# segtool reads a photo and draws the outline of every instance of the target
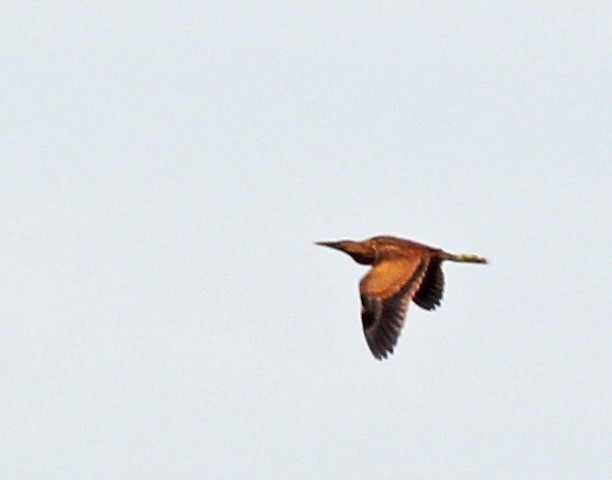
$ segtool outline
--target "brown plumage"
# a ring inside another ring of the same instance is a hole
[[[443,297],[444,279],[441,265],[444,260],[472,263],[487,263],[486,259],[474,255],[462,254],[456,255],[412,241],[388,236],[379,236],[360,242],[349,241],[325,242],[317,242],[317,244],[339,250],[348,254],[358,263],[373,266],[362,279],[359,287],[362,306],[362,322],[367,343],[373,355],[380,360],[392,353],[402,328],[410,300],[426,310],[432,310],[439,306]]]

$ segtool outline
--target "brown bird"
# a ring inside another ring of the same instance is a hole
[[[348,254],[358,263],[373,266],[360,282],[361,314],[366,341],[374,357],[380,360],[392,353],[402,330],[410,299],[423,309],[432,310],[439,306],[443,297],[444,279],[441,265],[444,260],[472,263],[487,263],[487,259],[468,254],[453,254],[415,242],[389,236],[379,236],[360,242],[345,240],[334,242],[316,242],[316,244],[339,250]]]

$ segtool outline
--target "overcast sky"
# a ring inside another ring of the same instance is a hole
[[[288,479],[612,479],[612,295],[612,198],[612,7],[610,2],[23,2],[6,2],[2,9],[0,99],[0,473],[1,479]],[[429,313],[412,304],[395,354],[383,363],[372,358],[362,334],[357,284],[366,269],[344,255],[312,245],[317,240],[362,239],[389,233],[453,251],[488,256],[490,265],[445,264],[446,288],[442,309]]]

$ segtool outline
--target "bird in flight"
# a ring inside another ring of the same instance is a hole
[[[360,242],[345,240],[333,242],[316,242],[317,245],[325,246],[347,253],[358,263],[373,266],[360,281],[359,289],[362,307],[361,316],[366,341],[375,359],[382,360],[393,352],[405,320],[409,302],[413,301],[423,309],[433,310],[440,305],[443,296],[444,278],[441,263],[447,261],[487,264],[487,259],[475,255],[465,254],[453,254],[415,242],[390,236],[379,236]]]

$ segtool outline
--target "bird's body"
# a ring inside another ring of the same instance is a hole
[[[412,241],[388,236],[379,236],[360,242],[346,240],[335,242],[317,242],[318,245],[330,247],[347,253],[358,263],[373,266],[360,282],[360,294],[362,306],[362,322],[367,343],[374,356],[378,359],[386,358],[388,354],[392,353],[402,328],[410,300],[426,310],[432,310],[440,305],[443,293],[444,279],[441,265],[444,260],[472,263],[487,263],[484,258],[466,254],[456,255]]]

